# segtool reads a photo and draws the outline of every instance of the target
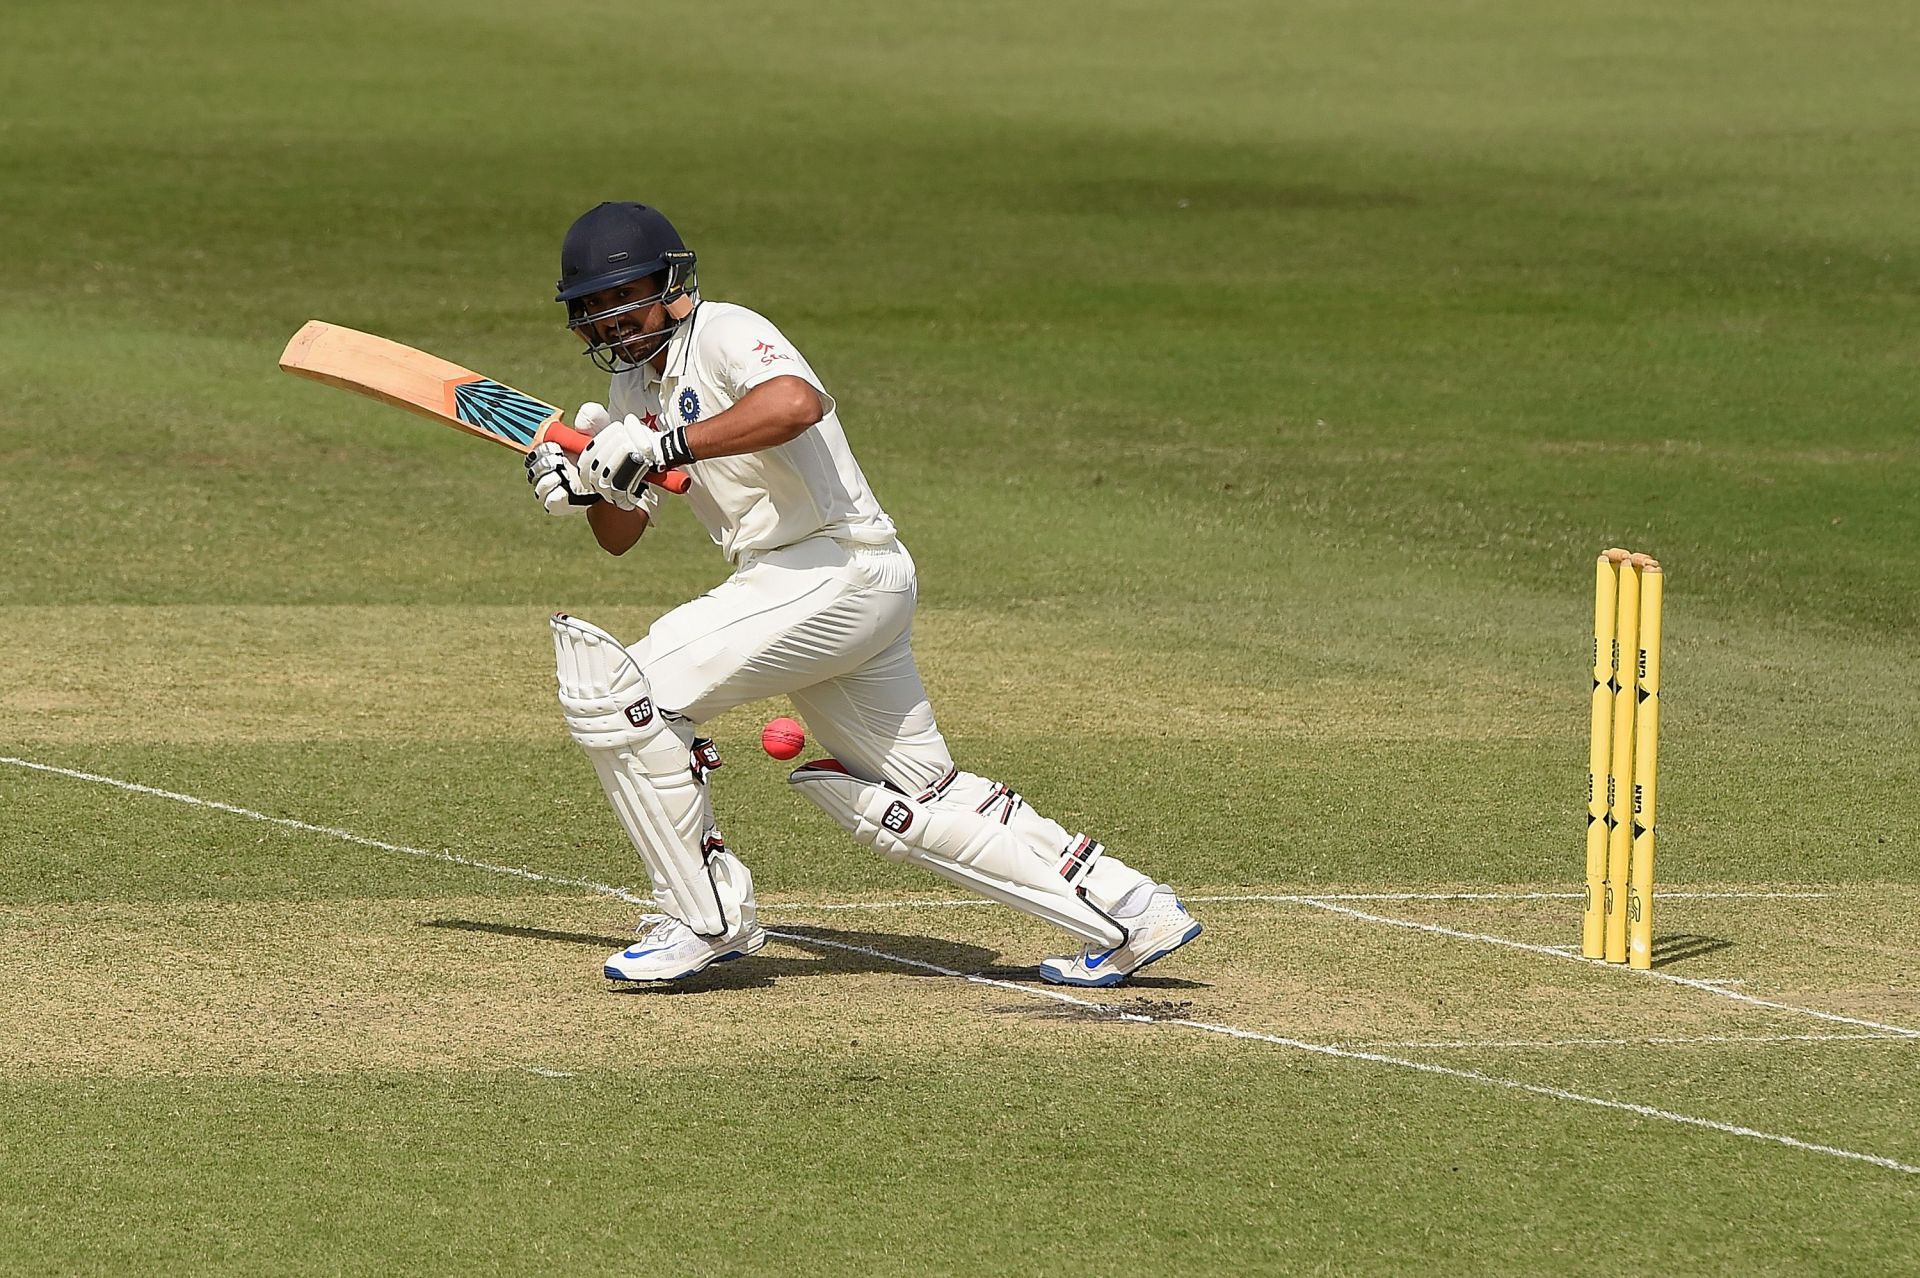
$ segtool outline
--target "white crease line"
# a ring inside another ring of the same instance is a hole
[[[1259,1041],[1319,1055],[1370,1062],[1639,1115],[1850,1160],[1865,1162],[1911,1175],[1920,1175],[1920,1167],[1882,1156],[1804,1141],[1793,1137],[1628,1102],[1618,1101],[1453,1067],[1405,1059],[1367,1050],[1305,1041],[1225,1025],[1184,1018],[1159,1018],[1121,1011],[1053,989],[1025,985],[967,973],[922,960],[913,959],[854,944],[769,931],[769,935],[803,945],[822,945],[1032,997],[1040,997],[1100,1012],[1113,1019],[1142,1024],[1168,1024],[1249,1041]]]
[[[1709,1036],[1652,1036],[1636,1038],[1598,1038],[1543,1040],[1430,1040],[1366,1042],[1355,1046],[1371,1049],[1471,1049],[1603,1047],[1657,1045],[1714,1045],[1846,1042],[1916,1042],[1912,1036],[1893,1033],[1855,1033],[1849,1034],[1731,1035]]]
[[[1431,1074],[1470,1080],[1492,1086],[1649,1117],[1733,1135],[1775,1143],[1793,1148],[1872,1164],[1908,1174],[1920,1174],[1920,1168],[1885,1157],[1804,1141],[1796,1138],[1629,1102],[1616,1101],[1518,1080],[1505,1079],[1475,1071],[1398,1058],[1379,1053],[1318,1044],[1220,1025],[1185,1019],[1167,1022],[1238,1038],[1262,1041],[1318,1054],[1366,1060]]]
[[[1370,913],[1324,899],[1300,898],[1302,904],[1366,921],[1554,957],[1582,964],[1592,969],[1623,973],[1640,978],[1659,980],[1703,991],[1750,1005],[1891,1033],[1903,1037],[1920,1038],[1919,1030],[1766,999],[1702,980],[1680,976],[1653,969],[1633,969],[1617,964],[1604,964],[1549,946],[1523,942],[1490,934],[1470,932],[1441,925]]]
[[[1586,900],[1586,892],[1265,892],[1248,896],[1188,896],[1183,892],[1183,898],[1197,902],[1212,900],[1276,900],[1280,902],[1312,902],[1316,900],[1493,900]],[[1833,892],[1755,892],[1748,890],[1733,892],[1662,892],[1656,891],[1656,900],[1822,900]]]
[[[1501,902],[1584,899],[1584,892],[1457,892],[1439,893],[1385,892],[1379,893],[1290,894],[1258,893],[1212,895],[1181,894],[1183,900],[1194,903],[1261,903],[1310,904],[1321,901],[1410,902],[1486,901]],[[991,907],[996,903],[978,898],[909,898],[868,902],[820,903],[789,902],[760,904],[761,910],[801,913],[930,908],[968,908]],[[1821,892],[1702,891],[1658,893],[1659,899],[1823,899],[1831,894]]]
[[[0,756],[0,763],[98,784],[133,793],[163,798],[191,806],[213,810],[301,832],[319,834],[369,848],[453,864],[530,881],[584,889],[632,904],[651,905],[650,899],[638,896],[625,889],[587,880],[542,874],[522,867],[505,866],[471,859],[447,852],[417,848],[365,837],[343,829],[316,825],[289,818],[278,817],[237,806],[87,772],[63,768],[9,756]]]
[[[1698,899],[1768,899],[1791,900],[1826,899],[1836,894],[1825,891],[1660,891],[1656,888],[1654,896],[1656,900]],[[1584,893],[1567,893],[1571,899],[1584,899]]]
[[[992,906],[997,903],[980,898],[953,899],[922,898],[869,902],[823,903],[788,902],[774,903],[761,903],[758,907],[763,914],[770,911],[801,913],[856,911],[919,908],[964,908]]]
[[[1291,892],[1264,892],[1252,896],[1185,896],[1185,901],[1206,902],[1213,900],[1276,900],[1280,902],[1312,902],[1316,900],[1495,900],[1584,900],[1587,892]],[[1823,900],[1833,892],[1751,892],[1742,889],[1740,892],[1655,892],[1656,900]]]
[[[1051,989],[1024,985],[973,974],[855,944],[769,930],[769,935],[802,946],[824,946],[1032,997],[1044,998],[1110,1015],[1119,1020],[1145,1024],[1169,1024],[1248,1041],[1259,1041],[1323,1056],[1359,1060],[1658,1119],[1919,1175],[1920,1167],[1885,1157],[1801,1140],[1797,1138],[1627,1102],[1617,1101],[1452,1067],[1394,1057],[1371,1051],[1310,1042],[1189,1019],[1160,1019],[1133,1013],[1112,1011],[1108,1006]],[[543,875],[520,867],[508,867],[372,839],[346,831],[268,815],[232,805],[93,774],[0,755],[0,762],[218,811],[376,849],[426,858],[533,881],[581,888],[630,903],[645,903],[626,890],[585,880]]]

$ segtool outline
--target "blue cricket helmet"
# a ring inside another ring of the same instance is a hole
[[[690,273],[694,257],[668,219],[655,208],[635,202],[603,202],[577,219],[569,229],[563,243],[556,301],[567,302],[683,264]]]
[[[603,202],[574,221],[563,242],[556,300],[568,308],[568,325],[588,339],[588,356],[610,372],[633,366],[664,346],[691,314],[698,297],[695,258],[669,220],[655,208],[636,202]],[[644,344],[612,340],[608,323],[657,302],[665,303],[672,322],[662,334],[650,334]],[[657,275],[665,276],[661,290],[653,296],[590,314],[581,300],[596,293]]]

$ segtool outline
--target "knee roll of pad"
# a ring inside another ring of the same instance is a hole
[[[551,618],[555,650],[558,697],[571,734],[584,747],[616,748],[644,742],[660,731],[659,715],[643,672],[617,639],[598,627],[562,613]]]

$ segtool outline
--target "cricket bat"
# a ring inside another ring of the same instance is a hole
[[[370,397],[525,454],[542,443],[555,442],[575,457],[590,444],[590,438],[564,423],[562,409],[436,356],[375,335],[312,319],[291,338],[278,363],[285,372]],[[691,481],[683,471],[671,470],[648,475],[646,481],[674,493],[687,492]]]

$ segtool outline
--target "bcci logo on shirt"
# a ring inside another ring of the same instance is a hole
[[[678,410],[685,424],[691,424],[697,421],[700,415],[700,398],[695,388],[689,386],[682,389],[678,397]]]
[[[881,819],[882,826],[896,835],[902,834],[909,829],[913,821],[913,811],[904,803],[897,800],[892,802]]]
[[[624,708],[623,714],[634,728],[645,727],[653,718],[653,708],[649,697],[644,697]]]

